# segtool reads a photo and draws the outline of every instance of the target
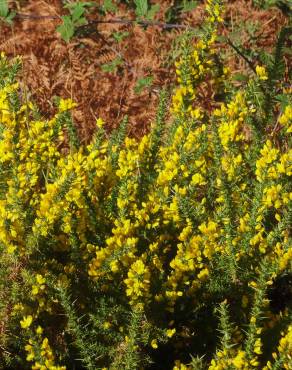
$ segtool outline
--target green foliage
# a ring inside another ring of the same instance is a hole
[[[134,89],[134,90],[136,94],[141,94],[142,91],[146,88],[150,87],[152,85],[153,81],[153,77],[151,76],[146,76],[148,77],[144,77],[137,80],[136,85]]]
[[[8,4],[7,0],[1,0],[0,5],[0,17],[6,18],[8,16],[9,10]]]
[[[62,38],[68,43],[74,35],[75,30],[79,27],[87,24],[87,20],[85,16],[86,10],[89,7],[95,6],[94,2],[76,2],[74,3],[68,3],[63,7],[69,9],[70,15],[66,15],[61,17],[63,22],[60,26],[57,27],[57,32],[59,32]]]
[[[292,9],[290,0],[253,0],[253,4],[259,8],[268,9],[272,7],[277,7],[282,11],[284,15],[288,16]]]
[[[125,38],[129,36],[129,32],[125,31],[123,32],[114,32],[112,33],[112,37],[114,38],[117,43],[119,43],[125,39]]]
[[[136,16],[139,18],[151,20],[155,17],[156,13],[158,12],[160,7],[159,4],[155,4],[150,6],[149,7],[148,0],[134,0],[134,3],[136,7],[135,10]]]
[[[181,5],[181,11],[184,12],[188,12],[193,10],[197,7],[198,3],[198,1],[192,0],[191,1],[183,0],[182,4]]]
[[[109,142],[109,147],[108,151],[111,158],[112,166],[117,169],[118,163],[118,159],[120,151],[121,151],[124,144],[125,139],[127,135],[128,121],[128,117],[126,116],[122,121],[117,129],[112,132]]]
[[[115,3],[111,0],[104,0],[102,6],[102,10],[106,13],[110,12],[111,13],[115,13],[117,11],[117,7]]]
[[[108,73],[112,73],[117,71],[118,67],[119,67],[123,65],[123,59],[119,56],[115,58],[115,59],[108,63],[103,64],[101,67],[102,71]]]
[[[9,10],[8,1],[9,0],[0,0],[0,20],[2,20],[7,23],[11,25],[16,13],[12,11]]]
[[[172,6],[169,7],[166,12],[165,16],[165,20],[170,23],[175,22],[179,22],[181,17],[183,13],[189,12],[193,10],[197,7],[198,3],[198,1],[194,0],[188,1],[190,0],[174,0]]]

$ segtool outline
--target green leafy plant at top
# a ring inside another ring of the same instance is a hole
[[[111,0],[104,0],[102,5],[101,10],[106,13],[110,12],[111,13],[115,13],[117,10],[117,5]]]
[[[198,1],[192,0],[183,0],[182,4],[181,5],[181,11],[184,12],[188,12],[193,10],[197,7],[198,3]]]
[[[193,10],[197,7],[198,3],[198,1],[194,0],[189,0],[191,1],[185,0],[174,0],[172,4],[167,10],[165,16],[165,20],[172,23],[175,22],[179,22],[180,19],[182,14]]]
[[[136,84],[134,88],[134,90],[136,94],[140,94],[144,89],[151,86],[153,81],[153,77],[151,76],[145,76],[147,77],[143,77],[137,80]]]
[[[266,9],[268,9],[272,7],[276,7],[280,9],[284,15],[289,16],[290,13],[291,15],[292,8],[291,1],[289,0],[253,0],[253,5],[259,8]]]
[[[136,17],[144,19],[153,20],[160,7],[159,4],[150,5],[148,4],[148,0],[134,0]]]
[[[7,23],[11,25],[16,13],[10,10],[9,11],[8,1],[6,0],[0,0],[0,20],[2,20]]]
[[[113,73],[113,72],[117,71],[118,67],[123,65],[123,59],[119,56],[110,62],[106,63],[102,65],[101,66],[102,71],[108,73]]]
[[[64,7],[70,10],[70,15],[66,15],[61,17],[63,23],[57,27],[57,32],[59,32],[62,38],[68,43],[74,35],[76,28],[87,24],[87,20],[85,15],[87,8],[95,6],[96,4],[92,2],[76,2],[74,3],[67,3]]]
[[[114,32],[113,31],[112,36],[117,43],[119,43],[125,39],[125,38],[129,36],[130,33],[127,31],[123,31],[125,32]]]

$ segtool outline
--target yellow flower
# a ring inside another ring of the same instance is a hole
[[[41,274],[37,274],[36,277],[36,281],[37,279],[38,284],[40,284],[40,285],[45,283],[46,281],[46,280]]]
[[[256,358],[253,358],[250,362],[251,365],[255,367],[256,367],[260,364],[259,363]]]
[[[174,365],[173,370],[187,370],[190,368],[186,365],[185,365],[178,360],[175,361],[175,367]]]
[[[252,281],[248,283],[248,286],[254,288],[254,289],[257,288],[257,283],[254,281]]]
[[[38,326],[36,330],[36,332],[39,336],[40,335],[43,333],[43,330],[41,326]]]
[[[199,173],[195,173],[192,177],[192,179],[191,184],[194,185],[202,185],[206,184],[206,182],[203,176]]]
[[[287,128],[287,133],[291,133],[292,131],[292,105],[287,105],[284,112],[283,113],[279,119],[279,123]]]
[[[199,278],[197,279],[204,280],[208,277],[209,273],[209,272],[208,268],[205,268],[203,269],[199,272],[197,276]]]
[[[151,347],[155,349],[159,348],[158,347],[157,340],[155,339],[154,338],[151,342]]]
[[[258,355],[262,354],[261,347],[262,343],[261,345],[261,339],[259,338],[257,339],[256,340],[254,346],[254,353],[258,354]]]
[[[169,338],[170,338],[176,333],[176,329],[175,328],[173,329],[168,329],[166,333]]]
[[[104,120],[103,122],[102,118],[98,118],[96,121],[96,124],[98,128],[102,128],[104,124]]]
[[[109,329],[111,327],[111,323],[109,322],[104,322],[103,325],[104,330],[105,329]]]
[[[256,73],[260,80],[267,80],[268,78],[267,73],[265,67],[260,66],[256,66]]]
[[[33,319],[34,318],[30,315],[24,317],[23,318],[20,322],[21,327],[24,329],[25,329],[29,328],[32,323]]]
[[[235,358],[232,360],[232,364],[234,365],[236,369],[243,369],[245,364],[245,352],[243,351],[239,351]]]
[[[60,99],[59,106],[59,113],[61,113],[65,111],[70,110],[73,108],[77,106],[78,105],[71,100],[73,99]]]
[[[35,356],[34,352],[30,352],[27,356],[26,359],[28,362],[33,361],[33,360]]]

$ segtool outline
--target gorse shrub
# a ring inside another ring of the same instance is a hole
[[[75,104],[69,99],[59,101],[57,113],[51,120],[43,120],[34,104],[25,100],[15,79],[20,65],[19,59],[10,62],[3,54],[0,60],[0,278],[1,291],[0,318],[1,367],[7,369],[209,369],[292,369],[291,287],[292,261],[291,234],[291,147],[292,115],[291,92],[285,88],[280,60],[285,37],[279,37],[275,55],[268,65],[257,65],[246,83],[239,88],[233,85],[231,72],[224,66],[217,49],[217,30],[222,21],[220,2],[209,0],[206,7],[207,15],[202,37],[194,44],[185,36],[180,58],[176,65],[178,84],[170,104],[167,92],[162,92],[155,122],[148,134],[137,140],[127,136],[127,120],[108,138],[101,119],[97,120],[96,132],[89,145],[82,145],[69,113]],[[173,119],[171,123],[165,122],[169,104]]]

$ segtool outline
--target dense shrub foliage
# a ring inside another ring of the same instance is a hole
[[[148,134],[138,140],[127,137],[127,120],[108,138],[101,119],[97,120],[96,132],[89,145],[81,144],[69,112],[75,105],[70,99],[59,101],[57,114],[51,120],[44,120],[16,82],[20,60],[9,61],[2,53],[0,63],[0,272],[1,367],[7,369],[210,369],[292,369],[291,285],[292,275],[291,221],[292,119],[291,91],[283,83],[282,47],[285,41],[286,28],[281,32],[274,56],[255,66],[253,73],[240,87],[235,87],[229,70],[221,62],[217,47],[218,28],[222,21],[220,3],[209,0],[206,7],[207,17],[201,37],[194,43],[186,36],[183,42],[181,55],[176,67],[178,86],[170,103],[166,92],[162,92],[156,120]],[[169,108],[172,115],[172,123],[165,123]]]

